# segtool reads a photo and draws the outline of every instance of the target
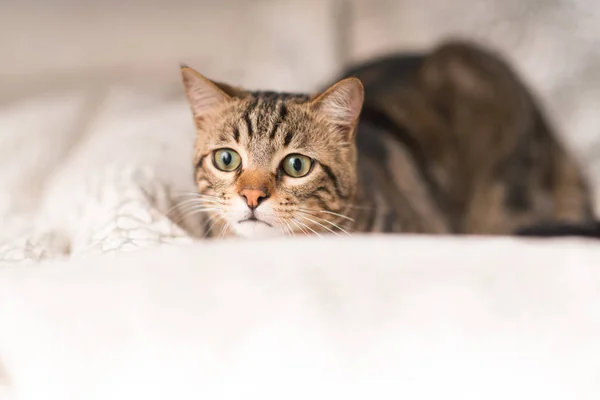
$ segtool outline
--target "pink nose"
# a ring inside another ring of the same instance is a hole
[[[240,192],[240,196],[245,197],[248,207],[253,210],[258,207],[261,202],[269,196],[263,190],[259,189],[244,189]]]

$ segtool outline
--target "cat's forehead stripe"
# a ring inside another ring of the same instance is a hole
[[[280,102],[279,106],[278,107],[278,116],[276,120],[274,122],[269,135],[269,138],[272,139],[274,138],[277,132],[278,128],[283,122],[284,121],[287,114],[287,108],[284,102]]]
[[[305,94],[287,93],[282,93],[269,91],[251,92],[252,98],[244,112],[242,118],[244,122],[246,132],[249,140],[256,136],[265,136],[270,139],[274,139],[280,130],[279,128],[285,120],[288,114],[288,103],[295,103],[301,104],[310,100],[310,96]],[[292,136],[288,131],[285,138],[286,146],[290,143]]]
[[[261,99],[269,101],[295,101],[302,102],[310,100],[310,96],[306,94],[298,93],[275,92],[269,91],[256,91],[251,93],[252,96],[257,99]]]
[[[246,128],[246,132],[249,137],[252,137],[253,133],[253,130],[252,121],[250,117],[251,114],[255,108],[257,104],[257,100],[253,100],[249,105],[245,111],[243,115],[243,119],[245,123]]]
[[[293,136],[294,132],[291,130],[290,130],[286,133],[284,141],[284,146],[287,147],[289,146],[292,140],[294,135]]]
[[[264,136],[264,132],[268,131],[271,127],[271,123],[274,117],[275,111],[276,110],[278,101],[271,100],[267,97],[257,97],[258,105],[255,107],[254,114],[255,127],[257,132]]]

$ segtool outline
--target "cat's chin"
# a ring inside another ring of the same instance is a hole
[[[266,238],[282,236],[283,234],[279,228],[271,226],[263,222],[255,220],[247,220],[245,221],[232,224],[231,223],[231,227],[235,234],[238,236],[246,238]]]

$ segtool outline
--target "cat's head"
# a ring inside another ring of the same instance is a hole
[[[355,131],[363,101],[363,86],[357,78],[344,79],[322,93],[313,96],[270,92],[252,92],[211,81],[190,68],[182,67],[183,83],[193,114],[197,129],[197,137],[194,152],[195,176],[200,195],[196,210],[208,213],[221,232],[230,231],[243,237],[256,237],[337,231],[348,222],[347,215],[352,208],[357,188]]]

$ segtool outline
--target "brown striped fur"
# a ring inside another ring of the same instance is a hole
[[[452,41],[427,54],[381,59],[346,72],[344,76],[356,77],[342,80],[318,95],[247,91],[210,81],[187,67],[182,68],[184,84],[196,122],[198,134],[194,153],[200,205],[212,219],[211,235],[232,233],[245,236],[372,232],[510,234],[523,227],[546,221],[587,222],[592,220],[590,196],[584,176],[573,158],[559,141],[530,93],[512,69],[497,56],[472,44]],[[314,160],[312,169],[304,178],[293,178],[282,173],[281,162],[287,154],[301,154]],[[214,149],[231,148],[240,154],[243,164],[234,172],[218,171],[212,160]],[[239,193],[245,189],[260,191],[263,201],[253,210]]]

